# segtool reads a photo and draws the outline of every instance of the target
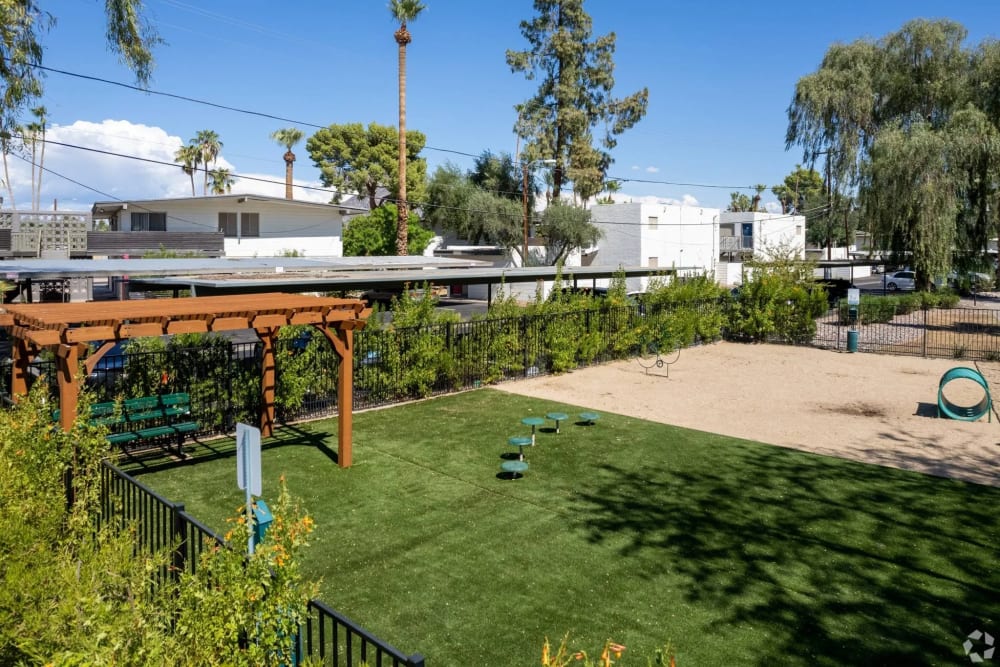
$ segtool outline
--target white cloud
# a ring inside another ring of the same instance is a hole
[[[654,166],[647,166],[644,170],[648,173],[654,174],[659,172],[659,168],[658,168]]]
[[[48,129],[42,181],[41,209],[49,210],[56,199],[61,210],[89,210],[95,201],[118,199],[144,199],[188,197],[192,194],[191,180],[174,161],[175,152],[186,142],[162,128],[133,123],[125,120],[105,120],[101,122],[78,121],[66,126],[55,125]],[[30,207],[32,192],[30,158],[22,159],[12,154],[7,159],[17,207],[22,210]],[[232,193],[284,197],[284,176],[276,174],[245,174],[260,180],[236,179]],[[328,202],[331,196],[324,191],[296,188],[295,198],[310,201]],[[194,176],[195,195],[201,195],[204,175],[197,171]],[[221,154],[216,165],[238,173],[238,169]],[[319,183],[296,179],[298,185],[319,187]],[[4,188],[3,196],[10,200]]]
[[[622,195],[623,200],[639,203],[662,205],[687,206],[688,207],[695,206],[699,206],[698,200],[693,196],[689,194],[684,194],[681,199],[654,196],[652,195],[638,196]]]
[[[765,202],[764,206],[765,210],[769,213],[776,214],[780,214],[783,212],[782,207],[780,203],[776,201]]]
[[[639,171],[640,169],[641,168],[637,165],[632,165],[631,168],[632,171]]]

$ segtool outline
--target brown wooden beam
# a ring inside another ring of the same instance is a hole
[[[171,320],[166,327],[167,334],[198,333],[205,333],[209,330],[207,321],[200,319],[193,319],[191,320]]]
[[[273,435],[275,415],[276,376],[275,357],[275,340],[277,336],[277,329],[265,328],[255,330],[262,342],[263,353],[262,364],[261,395],[261,409],[260,424],[261,436],[265,438]]]
[[[76,419],[77,413],[79,391],[77,371],[79,357],[77,345],[60,345],[56,351],[56,360],[58,371],[59,400],[60,412],[60,426],[65,431],[70,431]]]
[[[120,325],[116,338],[128,338],[158,336],[165,334],[163,323],[155,322],[147,323],[125,324]]]
[[[11,391],[12,396],[16,401],[18,397],[27,395],[28,389],[27,382],[31,357],[27,340],[21,338],[17,338],[13,340],[12,349],[12,368]]]
[[[276,328],[288,324],[288,316],[284,314],[267,314],[263,315],[258,315],[253,318],[252,326],[256,329],[265,328]]]
[[[217,317],[212,322],[210,327],[212,331],[220,331],[251,328],[247,317]]]
[[[91,326],[64,330],[64,342],[69,343],[104,340],[111,338],[116,338],[118,326],[103,325],[105,326]]]
[[[327,338],[339,359],[339,367],[337,391],[338,409],[338,465],[343,468],[351,467],[353,460],[353,332],[351,329],[331,331],[323,324],[315,327]]]

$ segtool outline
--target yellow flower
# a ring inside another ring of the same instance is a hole
[[[550,658],[549,654],[550,650],[550,646],[547,638],[543,646],[541,664],[544,666],[548,666],[550,663]]]

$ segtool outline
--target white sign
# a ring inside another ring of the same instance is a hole
[[[859,305],[860,301],[860,289],[856,288],[849,288],[847,291],[847,301],[848,305]]]
[[[260,429],[243,423],[237,423],[236,428],[237,454],[237,480],[239,489],[249,489],[249,494],[261,496],[261,434]]]

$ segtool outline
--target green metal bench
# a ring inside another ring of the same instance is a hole
[[[127,399],[120,403],[114,402],[97,403],[90,406],[88,419],[91,424],[108,427],[110,432],[107,437],[109,443],[130,451],[142,449],[147,445],[154,445],[166,442],[175,442],[177,453],[182,455],[182,446],[185,436],[198,432],[200,425],[190,418],[191,399],[189,393],[175,393]],[[54,416],[58,420],[58,410]]]

